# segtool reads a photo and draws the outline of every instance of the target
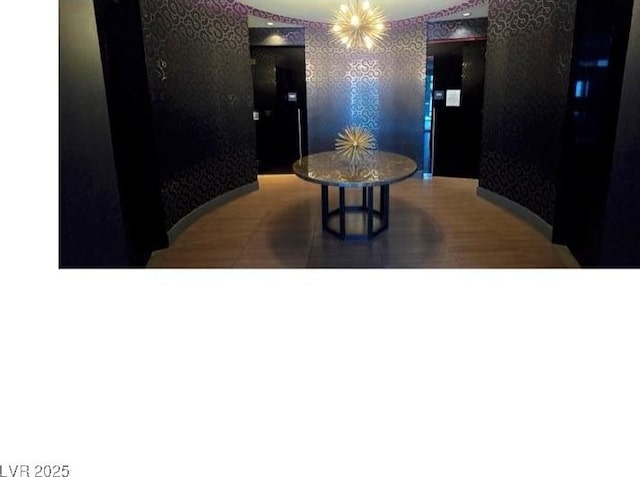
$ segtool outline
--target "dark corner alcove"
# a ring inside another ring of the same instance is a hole
[[[550,0],[545,7],[534,0],[524,0],[516,5],[490,1],[482,152],[478,192],[499,202],[519,206],[532,221],[545,224],[544,230],[554,243],[567,246],[582,267],[637,266],[639,262],[640,216],[637,197],[640,169],[631,165],[638,154],[638,98],[637,94],[638,70],[635,62],[628,60],[638,55],[638,1],[618,0],[606,3],[595,0]]]
[[[605,3],[594,0],[579,0],[577,4],[576,21],[565,129],[563,162],[559,166],[558,191],[553,238],[555,242],[567,245],[582,266],[596,266],[601,264],[601,254],[612,166],[617,134],[619,112],[633,4],[633,0],[617,0]]]
[[[107,91],[96,18],[99,13],[92,2],[81,2],[62,0],[59,6],[60,36],[59,40],[60,62],[59,107],[60,137],[59,164],[59,218],[60,222],[59,263],[60,268],[101,267],[125,267],[142,264],[146,252],[133,237],[138,237],[138,225],[135,221],[136,210],[125,198],[128,192],[122,177],[122,164],[117,161],[122,158],[122,142],[115,144],[113,140],[119,133],[117,128],[113,132],[113,91]]]
[[[166,247],[168,243],[161,202],[159,174],[152,127],[150,98],[143,41],[140,6],[137,0],[122,2],[111,0],[94,0],[108,105],[113,149],[123,216],[132,253],[132,265],[139,266],[145,265],[152,251]]]
[[[255,157],[255,130],[251,116],[253,107],[247,19],[247,9],[227,0],[158,2],[151,0],[95,0],[90,3],[61,0],[60,9],[60,267],[143,267],[153,251],[167,246],[176,225],[199,209],[216,200],[258,185]]]

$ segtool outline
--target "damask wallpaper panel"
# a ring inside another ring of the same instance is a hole
[[[309,152],[314,153],[333,149],[337,134],[350,124],[369,128],[376,138],[380,149],[407,155],[418,162],[422,162],[426,55],[426,23],[413,23],[406,26],[395,26],[391,28],[381,45],[370,52],[352,51],[347,50],[333,40],[326,26],[306,28],[306,53],[309,142]]]
[[[479,181],[479,186],[519,203],[552,225],[556,195],[557,168],[562,154],[562,132],[567,104],[575,14],[575,0],[490,0],[483,124],[483,139]]]
[[[155,143],[161,178],[161,190],[167,230],[192,210],[218,196],[255,181],[257,177],[257,166],[255,156],[255,127],[252,120],[253,96],[249,49],[249,36],[246,11],[235,2],[224,0],[195,1],[191,0],[141,0],[143,26],[155,137]]]

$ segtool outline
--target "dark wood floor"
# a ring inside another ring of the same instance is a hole
[[[153,253],[147,267],[158,268],[563,268],[577,266],[565,248],[553,245],[539,232],[525,222],[499,207],[477,196],[477,180],[436,177],[430,180],[411,178],[391,186],[390,228],[369,242],[343,242],[321,230],[320,187],[302,180],[293,175],[259,175],[259,189],[207,213],[181,234],[169,248]],[[358,190],[352,190],[350,195],[353,202],[357,202]]]

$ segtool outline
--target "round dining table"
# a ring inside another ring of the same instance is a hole
[[[354,158],[336,151],[327,151],[302,157],[293,164],[293,173],[303,180],[319,184],[321,188],[322,229],[344,241],[355,241],[370,240],[389,228],[389,190],[390,184],[409,178],[417,171],[417,165],[414,160],[406,156],[390,152],[375,150]],[[362,199],[360,204],[348,205],[345,199],[345,189],[362,188]],[[363,226],[356,231],[348,230],[347,223],[347,214],[360,214],[363,220]],[[329,187],[335,187],[338,191],[338,207],[330,211],[329,206]],[[375,202],[374,189],[378,189],[377,206]]]

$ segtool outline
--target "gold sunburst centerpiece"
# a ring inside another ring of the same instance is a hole
[[[348,126],[343,132],[339,133],[335,143],[335,149],[341,154],[346,155],[351,161],[356,160],[367,154],[371,153],[376,146],[373,134],[369,131],[363,128],[356,126]]]
[[[368,0],[352,0],[347,4],[342,4],[339,9],[335,11],[331,29],[334,38],[349,48],[363,49],[361,48],[371,49],[381,41],[385,33],[385,17],[381,10],[377,7],[372,6]]]

